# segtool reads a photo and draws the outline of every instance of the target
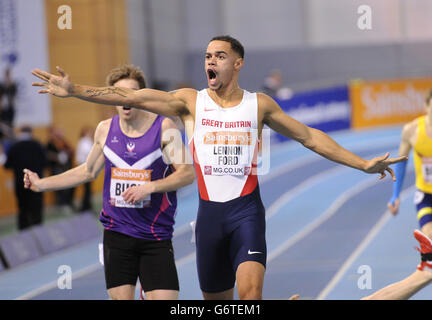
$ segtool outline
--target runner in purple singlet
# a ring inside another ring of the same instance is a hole
[[[85,183],[96,178],[104,166],[105,172],[103,191],[103,207],[99,218],[104,227],[104,263],[106,284],[108,293],[112,299],[134,299],[135,287],[138,277],[147,299],[178,299],[179,284],[171,240],[177,204],[176,190],[193,182],[194,176],[193,165],[182,157],[187,155],[180,134],[173,120],[150,112],[121,106],[117,106],[118,115],[99,123],[95,133],[94,145],[85,163],[61,174],[42,179],[35,173],[25,169],[24,186],[36,192],[56,190],[72,187]],[[107,79],[107,85],[137,90],[145,88],[144,76],[138,68],[130,65],[125,65],[111,71]],[[178,132],[177,139],[171,139]]]

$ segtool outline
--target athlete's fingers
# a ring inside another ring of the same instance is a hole
[[[387,171],[389,172],[391,176],[393,181],[396,181],[396,177],[393,170],[391,168],[387,167],[386,170]]]
[[[26,188],[28,187],[28,178],[25,173],[23,180],[25,189]]]
[[[130,202],[130,198],[131,198],[130,194],[127,189],[122,195],[123,199],[127,202]]]
[[[388,209],[391,213],[392,214],[394,215],[394,208],[392,203],[388,203],[387,206]]]
[[[399,208],[397,203],[395,200],[395,203],[389,203],[387,207],[388,207],[389,211],[393,214],[392,215],[396,216],[398,212],[398,208]]]
[[[387,152],[385,155],[377,158],[378,162],[380,162],[384,161],[389,157],[389,153]]]
[[[32,82],[32,86],[47,87],[49,87],[49,84],[46,82]]]
[[[64,76],[65,78],[66,74],[63,69],[62,69],[58,66],[56,66],[56,68],[59,73],[63,78]]]
[[[50,80],[51,74],[49,74],[49,73],[39,69],[34,69],[32,72],[33,75],[43,80],[48,81]]]
[[[407,161],[408,159],[408,157],[406,156],[400,156],[402,157],[392,158],[387,160],[386,162],[388,165],[393,164],[404,161]]]
[[[122,193],[122,195],[123,199],[127,202],[132,202],[133,196],[134,187],[131,187],[129,188]]]

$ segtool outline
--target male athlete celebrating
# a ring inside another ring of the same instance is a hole
[[[387,166],[407,158],[388,159],[388,155],[370,160],[363,159],[344,149],[323,132],[307,126],[286,115],[273,99],[263,93],[251,93],[240,88],[238,84],[239,73],[244,63],[244,50],[240,42],[229,36],[218,36],[209,42],[205,56],[205,68],[209,88],[198,91],[191,89],[181,89],[170,93],[156,90],[146,89],[136,91],[112,87],[98,88],[73,84],[63,70],[57,67],[60,77],[37,69],[32,73],[46,82],[37,82],[32,85],[44,87],[39,93],[48,93],[61,97],[75,97],[102,104],[126,105],[131,107],[140,108],[166,116],[180,116],[190,139],[189,145],[193,155],[198,184],[200,200],[196,226],[197,265],[200,285],[205,299],[232,299],[234,284],[236,280],[240,299],[261,299],[266,262],[265,213],[260,197],[256,172],[256,161],[258,146],[263,126],[266,125],[280,133],[301,143],[306,147],[331,160],[370,173],[380,173],[383,179],[386,170],[394,177],[393,171]]]
[[[25,169],[24,183],[26,187],[38,192],[69,188],[95,179],[105,165],[105,172],[103,194],[103,207],[100,218],[104,228],[104,261],[106,284],[111,299],[134,299],[136,281],[138,277],[147,299],[178,299],[179,285],[171,241],[177,202],[175,190],[194,182],[193,166],[178,158],[187,153],[182,143],[170,142],[177,127],[171,119],[152,113],[119,105],[117,108],[118,114],[111,119],[100,122],[95,132],[94,144],[85,163],[61,174],[42,179],[37,174]],[[108,85],[127,88],[132,92],[146,87],[144,77],[139,68],[129,65],[124,65],[111,71],[107,78]],[[172,162],[174,169],[164,161],[163,155]]]

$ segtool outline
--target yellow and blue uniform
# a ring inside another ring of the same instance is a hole
[[[422,116],[418,118],[418,132],[417,139],[413,147],[414,151],[414,162],[416,177],[416,187],[417,189],[414,201],[417,208],[417,218],[421,227],[425,224],[432,221],[432,137],[427,136],[426,127],[426,116]]]

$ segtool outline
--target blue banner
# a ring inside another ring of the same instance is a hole
[[[351,109],[350,104],[348,86],[342,86],[317,90],[313,91],[295,93],[290,99],[284,100],[275,99],[282,109],[291,117],[311,127],[327,132],[350,128]],[[275,133],[271,140],[276,141],[287,141],[286,137]]]

